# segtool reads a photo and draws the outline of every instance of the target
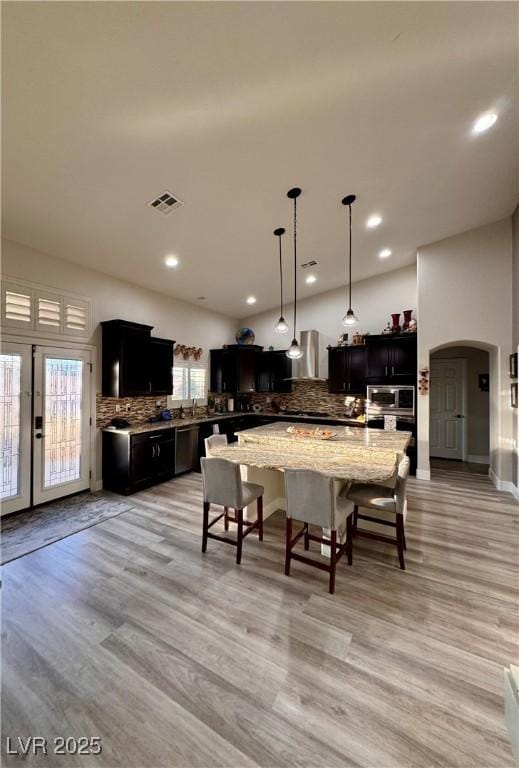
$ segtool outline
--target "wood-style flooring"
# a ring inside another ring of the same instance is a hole
[[[453,766],[513,766],[503,718],[503,667],[519,659],[518,595],[519,507],[508,494],[498,493],[484,476],[438,471],[432,483],[409,481],[406,572],[399,570],[395,548],[361,538],[355,542],[353,567],[341,560],[334,597],[327,593],[327,574],[294,562],[290,579],[283,575],[283,519],[279,513],[266,521],[264,543],[252,535],[245,540],[242,566],[235,566],[235,548],[210,540],[205,557],[200,552],[202,508],[200,475],[190,474],[132,497],[136,508],[3,567],[2,751],[5,765],[80,766],[120,766],[126,768],[207,768],[368,766],[375,768]],[[101,736],[103,750],[100,756],[5,756],[6,737],[31,736]]]

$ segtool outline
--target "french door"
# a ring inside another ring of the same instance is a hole
[[[0,398],[3,418],[0,439],[1,491],[2,515],[90,488],[90,351],[19,344],[3,344],[0,360]]]

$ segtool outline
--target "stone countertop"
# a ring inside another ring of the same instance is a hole
[[[301,427],[305,429],[313,429],[312,425],[295,422],[277,422],[237,432],[239,444],[254,443],[286,450],[287,442],[293,448],[305,445],[312,445],[311,451],[330,452],[335,452],[338,447],[356,450],[377,449],[392,451],[394,453],[404,454],[412,439],[412,433],[407,431],[388,431],[370,428],[359,429],[351,426],[324,426],[335,433],[331,438],[324,440],[317,437],[301,436],[288,432],[289,427]]]
[[[305,443],[295,439],[291,441],[276,441],[275,445],[246,442],[235,443],[225,447],[212,449],[212,456],[226,459],[242,465],[271,470],[302,469],[310,469],[342,481],[374,483],[394,483],[399,457],[395,450],[357,446],[353,447],[344,442],[332,444],[328,441],[313,441]]]
[[[206,423],[213,423],[226,419],[230,419],[240,417],[266,417],[279,419],[285,421],[292,421],[297,417],[287,415],[282,413],[278,414],[271,412],[255,412],[230,412],[208,416],[177,418],[170,421],[156,422],[147,422],[133,425],[123,428],[118,428],[104,427],[101,431],[110,433],[123,434],[137,434],[163,430],[174,429],[185,426],[198,425]],[[364,428],[365,424],[355,419],[331,416],[325,417],[303,417],[306,419],[310,419],[317,424],[323,423],[323,419],[337,421],[345,425],[355,425],[355,429]]]

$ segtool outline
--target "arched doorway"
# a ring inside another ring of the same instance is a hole
[[[481,345],[467,344],[448,344],[432,351],[430,357],[429,436],[429,451],[431,472],[434,477],[435,470],[449,470],[488,475],[490,461],[490,351]]]

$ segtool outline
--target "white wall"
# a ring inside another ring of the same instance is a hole
[[[418,251],[418,312],[419,322],[418,355],[419,367],[429,366],[429,353],[438,347],[459,345],[478,346],[488,350],[490,355],[490,462],[492,471],[500,482],[512,483],[512,432],[513,416],[509,401],[508,356],[512,350],[512,263],[511,218],[507,219],[422,247]],[[419,476],[427,477],[429,472],[429,396],[420,396],[418,406],[418,462]]]
[[[513,235],[513,275],[512,279],[513,287],[513,313],[512,320],[513,350],[519,354],[519,205],[515,211],[512,219]],[[514,421],[513,439],[514,443],[513,479],[516,489],[516,495],[519,499],[519,409],[517,409]]]
[[[90,269],[48,255],[14,242],[2,240],[2,276],[27,280],[65,291],[72,291],[89,297],[92,302],[93,333],[89,341],[97,350],[96,380],[97,392],[101,391],[101,366],[100,362],[101,340],[100,321],[119,318],[154,326],[153,335],[172,339],[190,346],[202,347],[204,351],[203,360],[207,362],[209,349],[233,342],[237,324],[236,320],[137,286],[125,281],[123,273],[120,280]],[[97,476],[101,477],[100,468],[101,452],[97,449]]]
[[[413,265],[352,284],[352,305],[359,319],[359,323],[356,329],[361,333],[369,332],[373,334],[380,333],[391,319],[389,314],[409,309],[415,310],[417,298],[416,267]],[[326,379],[328,372],[327,345],[335,345],[340,334],[349,331],[340,324],[347,309],[347,287],[342,287],[298,302],[298,330],[316,330],[320,332],[320,376]],[[276,348],[287,348],[292,338],[292,319],[293,305],[289,304],[284,312],[290,327],[289,333],[281,335],[273,331],[280,311],[276,309],[242,319],[241,325],[248,326],[254,330],[257,343],[267,348],[270,344]]]

